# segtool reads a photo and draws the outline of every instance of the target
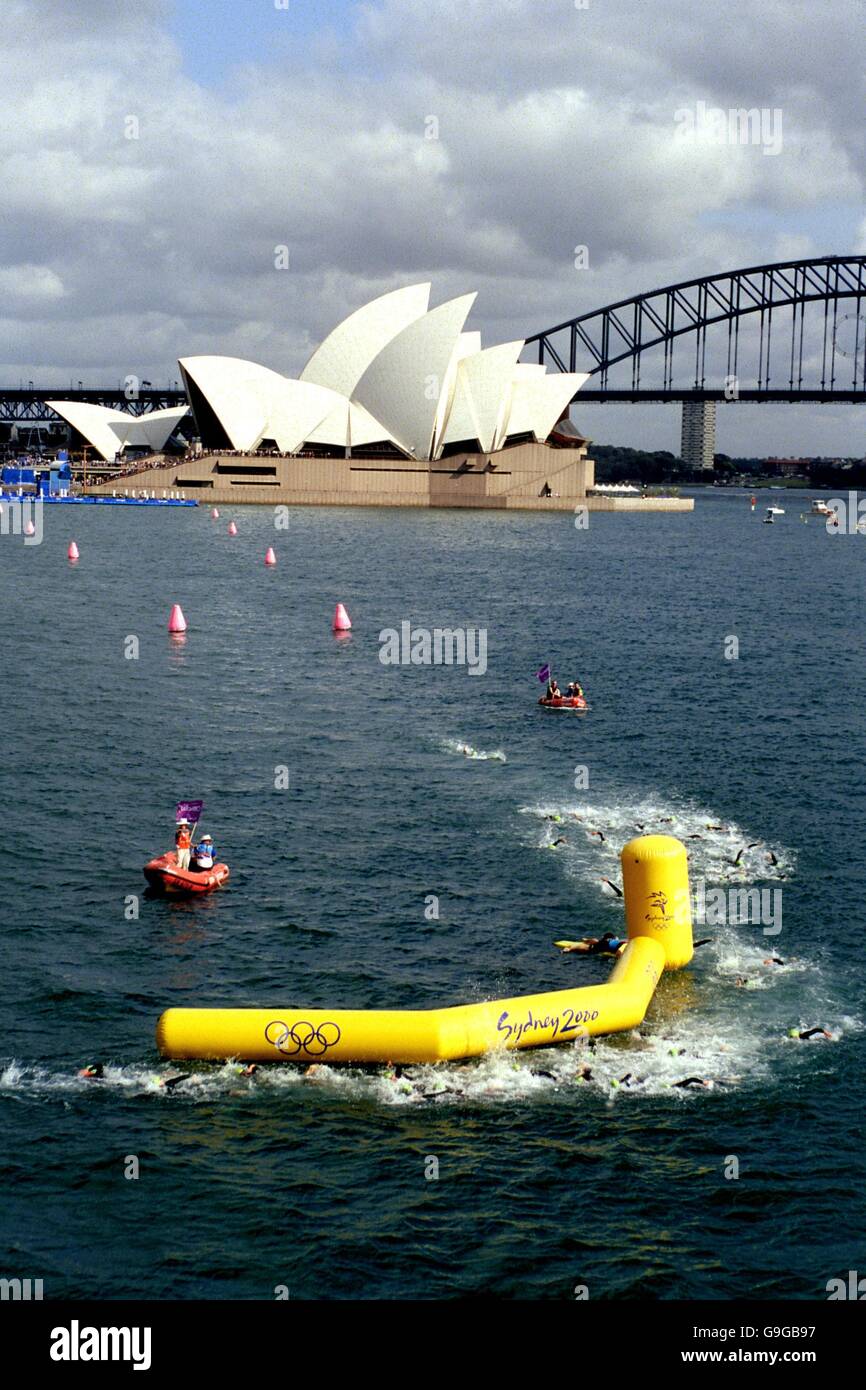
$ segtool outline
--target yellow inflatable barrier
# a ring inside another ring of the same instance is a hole
[[[267,1009],[168,1009],[157,1024],[157,1041],[161,1054],[171,1058],[268,1062],[418,1063],[470,1057],[498,1048],[512,1049],[541,1046],[630,1029],[641,1023],[663,969],[684,966],[693,954],[685,846],[668,836],[645,836],[631,842],[622,851],[623,880],[629,941],[606,983],[482,1003],[421,1011],[298,1009],[277,1006]]]

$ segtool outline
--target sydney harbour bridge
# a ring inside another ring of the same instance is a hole
[[[650,291],[566,320],[527,338],[523,360],[536,360],[552,370],[589,372],[589,378],[574,400],[581,402],[866,402],[866,254],[787,261],[728,271]],[[98,388],[28,385],[0,391],[0,423],[28,427],[61,422],[45,404],[46,398],[85,401],[137,414],[183,404],[186,398],[177,381],[164,389],[128,377],[125,383]]]

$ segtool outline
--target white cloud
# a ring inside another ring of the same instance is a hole
[[[26,308],[29,302],[60,299],[65,292],[61,279],[51,267],[29,264],[0,267],[0,295],[7,306],[21,300]]]

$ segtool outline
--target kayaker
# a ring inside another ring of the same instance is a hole
[[[181,819],[177,824],[176,837],[175,841],[176,845],[177,864],[180,869],[188,870],[190,865],[191,835],[190,822],[186,819]]]
[[[212,869],[215,861],[216,853],[212,836],[205,834],[195,849],[195,863],[197,868],[207,870]]]

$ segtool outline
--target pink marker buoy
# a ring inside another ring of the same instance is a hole
[[[264,562],[266,566],[275,566],[277,562],[275,552],[273,547],[268,547],[265,556]]]
[[[185,633],[187,629],[187,623],[180,605],[176,602],[172,607],[169,619],[168,628],[169,633],[176,634]]]
[[[79,550],[75,541],[73,539],[68,546],[67,556],[70,561],[78,561],[80,557]]]
[[[351,630],[352,624],[345,607],[342,603],[337,603],[335,609],[333,621],[333,631],[338,632],[345,632]]]
[[[29,536],[35,535],[36,528],[32,521],[28,521],[24,528],[24,535]]]
[[[235,536],[238,534],[236,525],[233,520],[228,527],[228,534],[231,536]]]
[[[220,514],[218,509],[214,508],[212,511],[212,519],[219,519]]]

